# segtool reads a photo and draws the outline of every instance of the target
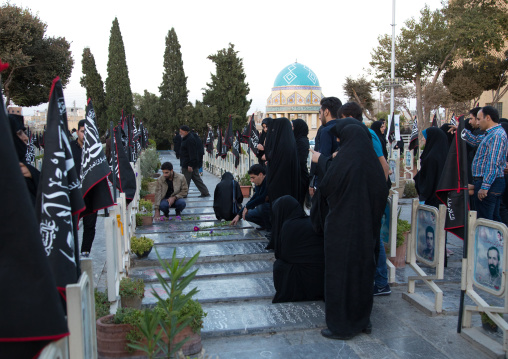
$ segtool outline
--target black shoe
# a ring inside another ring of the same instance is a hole
[[[328,329],[322,329],[321,331],[321,335],[329,339],[344,340],[348,340],[352,339],[355,335],[345,336],[337,335],[333,333]]]
[[[178,211],[174,212],[176,213],[176,216],[181,216],[181,211],[176,210]]]
[[[391,290],[389,285],[387,284],[385,287],[381,288],[379,288],[375,285],[374,284],[373,295],[376,296],[386,296],[391,294]]]
[[[210,194],[208,193],[206,194],[202,194],[198,197],[204,198],[205,197],[210,197]]]

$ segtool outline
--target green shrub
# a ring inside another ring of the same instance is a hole
[[[156,141],[152,139],[149,139],[148,141],[149,145],[149,149],[151,146],[152,148],[156,148]]]
[[[140,160],[141,162],[140,167],[141,165],[141,174],[143,178],[150,177],[152,176],[152,174],[159,170],[160,166],[159,156],[155,148],[148,148],[142,152]]]
[[[147,190],[145,190],[141,189],[139,194],[141,198],[145,197],[147,195],[151,193]]]
[[[155,179],[151,177],[143,177],[141,181],[141,190],[149,191],[148,190],[148,184],[155,181]]]
[[[150,213],[151,214],[153,210],[153,204],[151,201],[142,199],[139,202],[139,210],[146,213]]]
[[[406,182],[405,187],[404,185],[403,197],[406,198],[414,198],[418,196],[415,186],[415,183],[412,181],[408,181],[410,182]]]
[[[151,239],[143,236],[141,237],[135,237],[135,236],[131,238],[131,251],[135,254],[140,256],[144,253],[148,251],[153,247],[154,241]]]
[[[143,319],[143,314],[141,310],[133,308],[119,308],[113,318],[113,324],[129,324],[133,326],[133,328],[126,336],[127,342],[130,343],[138,342],[142,339],[142,335],[138,328],[140,326]],[[126,349],[130,352],[135,351],[130,347],[128,345]]]
[[[120,287],[119,292],[121,297],[144,297],[145,285],[143,279],[139,278],[140,279],[134,279],[127,277],[122,279],[120,282]]]
[[[141,213],[136,213],[136,226],[138,227],[143,225],[143,221],[142,217],[143,217]]]
[[[95,308],[96,320],[99,318],[106,316],[110,314],[110,303],[108,299],[107,291],[105,292],[98,291],[96,287],[94,291],[95,303]]]
[[[245,173],[240,179],[239,177],[239,181],[238,181],[241,186],[252,186],[252,183],[250,179],[250,175],[247,173]]]

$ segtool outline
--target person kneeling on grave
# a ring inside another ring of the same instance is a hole
[[[213,208],[217,219],[222,220],[231,221],[236,215],[241,213],[241,204],[243,200],[243,196],[241,192],[241,189],[238,183],[230,172],[225,172],[222,177],[221,182],[216,187],[214,193],[214,201]]]
[[[170,208],[174,208],[178,217],[186,206],[186,203],[184,199],[188,193],[188,187],[186,179],[183,175],[173,171],[173,166],[170,162],[166,162],[161,165],[162,174],[156,182],[155,197],[154,201],[155,217],[157,220],[160,216],[160,211],[163,211],[164,216],[169,217],[169,212]]]
[[[273,204],[272,238],[274,243],[274,252],[276,260],[273,265],[273,280],[276,293],[271,303],[319,300],[324,298],[325,277],[324,246],[324,235],[319,235],[314,231],[310,217],[305,213],[298,201],[288,194],[277,199]]]
[[[271,222],[270,218],[271,212],[270,204],[267,200],[267,188],[265,176],[265,168],[259,164],[255,164],[250,167],[248,173],[252,182],[255,184],[254,195],[237,216],[232,220],[231,225],[236,225],[241,217],[245,220],[261,226],[258,230],[265,229],[271,233]]]

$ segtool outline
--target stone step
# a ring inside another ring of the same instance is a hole
[[[226,262],[206,263],[195,264],[195,265],[191,267],[191,272],[197,269],[196,279],[207,278],[224,277],[257,273],[263,273],[267,275],[271,274],[273,270],[273,260],[251,260],[247,261]],[[168,277],[165,271],[160,266],[147,268],[145,267],[131,269],[129,272],[129,277],[138,278],[142,278],[147,283],[158,281],[156,274],[157,272],[167,279]]]
[[[213,200],[211,200],[207,198],[202,198],[198,201],[186,201],[186,209],[189,208],[207,208],[212,211],[213,211]]]
[[[262,274],[254,273],[225,278],[212,278],[194,279],[187,288],[186,293],[194,288],[198,288],[198,293],[192,297],[202,303],[232,302],[257,299],[272,299],[275,293],[273,283],[272,274],[260,273]],[[157,298],[151,293],[154,291],[165,300],[167,296],[162,286],[157,282],[153,282],[145,286],[145,296],[142,301],[142,305],[149,307],[157,304]]]
[[[175,245],[190,244],[199,244],[205,242],[209,243],[214,242],[237,242],[255,240],[261,240],[265,238],[260,232],[252,229],[244,229],[242,230],[236,230],[235,233],[226,235],[211,235],[200,237],[195,236],[193,233],[184,233],[180,232],[174,233],[167,233],[147,234],[143,235],[154,240],[155,245],[171,244]],[[228,233],[230,232],[214,232],[218,234]]]
[[[207,315],[204,320],[204,326],[201,332],[203,338],[245,335],[261,333],[270,333],[299,330],[303,329],[322,328],[326,327],[324,310],[325,306],[324,302],[297,302],[272,304],[270,299],[231,303],[203,303],[203,308]],[[333,356],[313,356],[308,357],[330,358]],[[277,358],[290,358],[291,356],[277,356]],[[336,351],[333,357],[339,357]],[[315,353],[322,352],[323,348]]]
[[[273,258],[273,252],[265,249],[268,242],[266,239],[261,241],[233,242],[205,243],[190,245],[158,245],[154,247],[157,251],[162,259],[171,259],[176,248],[176,258],[190,258],[198,252],[201,252],[197,262],[202,263],[253,260],[269,260]],[[158,266],[159,264],[155,250],[152,250],[148,257],[141,259],[132,256],[131,263],[131,267],[145,267]]]

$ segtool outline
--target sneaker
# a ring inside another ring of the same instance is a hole
[[[391,294],[391,290],[389,285],[388,284],[384,287],[382,288],[378,288],[375,284],[374,287],[374,291],[373,295],[376,296],[386,296]]]
[[[89,258],[90,254],[89,252],[81,252],[80,257],[83,258]]]

